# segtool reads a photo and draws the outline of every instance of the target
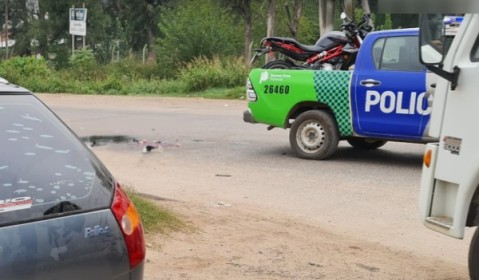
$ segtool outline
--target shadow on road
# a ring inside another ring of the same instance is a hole
[[[388,165],[392,167],[408,167],[419,168],[422,166],[423,154],[417,150],[413,151],[399,151],[396,149],[392,149],[387,146],[374,150],[363,150],[345,146],[339,146],[336,152],[328,160],[313,160],[310,162],[315,162],[319,164],[326,164],[343,163],[347,162],[351,164],[365,164],[373,166],[376,165]],[[289,146],[276,146],[271,148],[263,149],[260,152],[256,154],[256,157],[263,155],[268,158],[280,156],[289,160],[295,160],[307,162],[310,160],[298,158]]]
[[[357,149],[350,147],[339,147],[336,152],[330,160],[335,161],[345,161],[359,163],[363,164],[366,163],[370,165],[382,165],[387,164],[391,166],[410,167],[421,167],[422,165],[423,156],[422,153],[404,151],[390,150],[386,147],[375,150],[365,150]]]

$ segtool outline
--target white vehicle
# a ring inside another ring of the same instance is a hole
[[[429,228],[455,238],[463,239],[465,227],[473,227],[479,225],[479,67],[479,14],[469,14],[465,16],[456,33],[455,26],[445,25],[444,15],[429,15],[422,17],[420,36],[421,60],[431,71],[439,75],[434,94],[434,103],[430,120],[429,135],[438,138],[441,142],[428,144],[425,151],[420,194],[420,210],[424,224]],[[470,245],[469,256],[469,271],[471,279],[479,279],[479,231],[476,229]],[[447,40],[451,32],[455,34],[454,40]]]

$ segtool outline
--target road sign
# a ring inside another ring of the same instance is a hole
[[[71,35],[86,36],[86,27],[87,9],[85,8],[70,8],[69,16],[70,18],[70,26],[69,31]]]

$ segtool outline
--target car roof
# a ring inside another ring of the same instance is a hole
[[[376,31],[371,32],[368,34],[381,34],[400,35],[418,35],[419,33],[419,28],[404,28],[400,29],[392,29]]]
[[[0,77],[0,95],[4,94],[21,93],[23,94],[27,93],[31,93],[30,91],[22,87],[18,86],[14,84],[9,83],[6,79]]]

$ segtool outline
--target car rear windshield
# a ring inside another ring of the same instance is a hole
[[[42,103],[32,94],[14,95],[0,95],[0,226],[18,223],[33,219],[42,219],[76,211],[87,211],[104,208],[110,205],[112,194],[112,182],[111,177],[107,171],[97,160],[82,142]]]

